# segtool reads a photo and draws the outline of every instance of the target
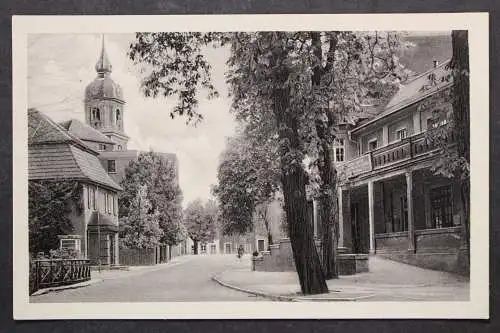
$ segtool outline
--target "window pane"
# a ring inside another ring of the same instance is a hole
[[[434,228],[444,228],[453,226],[452,205],[452,195],[451,186],[449,185],[432,189],[430,193],[431,209],[431,226]]]
[[[112,173],[116,172],[116,161],[114,160],[108,160],[108,173]]]

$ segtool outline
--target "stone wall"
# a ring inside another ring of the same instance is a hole
[[[258,271],[278,272],[291,271],[296,271],[290,239],[286,238],[279,241],[279,242],[270,246],[270,251],[264,251],[257,257],[252,257],[252,269]],[[368,255],[358,254],[347,254],[338,252],[338,267],[340,275],[351,275],[357,273],[368,271]],[[317,241],[316,242],[318,253],[321,254],[321,242]]]
[[[398,237],[393,237],[389,234],[381,238],[377,234],[377,254],[385,258],[425,268],[446,271],[468,276],[469,272],[468,257],[468,252],[463,239],[461,227],[453,227],[449,228],[422,230],[415,231],[416,249],[414,253],[407,251],[407,237],[400,241],[397,241]]]

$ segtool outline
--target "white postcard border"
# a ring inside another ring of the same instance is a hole
[[[197,318],[201,319],[300,318],[466,318],[488,319],[489,315],[489,95],[489,18],[487,13],[435,14],[272,15],[112,16],[13,16],[13,25],[13,256],[13,314],[15,319],[174,319]],[[269,30],[385,30],[434,31],[460,29],[469,29],[471,110],[470,126],[471,130],[471,211],[470,302],[281,302],[182,302],[156,303],[95,303],[39,304],[29,303],[28,290],[28,266],[27,133],[27,34],[34,33],[118,33],[141,31],[246,31]]]

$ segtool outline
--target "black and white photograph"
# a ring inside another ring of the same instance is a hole
[[[398,15],[349,15],[278,15],[281,24],[265,15],[222,17],[139,17],[89,18],[39,17],[15,17],[13,40],[15,78],[14,93],[14,316],[23,319],[106,318],[364,318],[379,316],[402,318],[488,318],[488,153],[488,102],[488,15],[472,14]]]

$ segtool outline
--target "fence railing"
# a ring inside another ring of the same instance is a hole
[[[425,133],[420,133],[397,142],[381,147],[342,164],[339,168],[344,172],[347,177],[352,177],[375,170],[377,170],[392,165],[402,164],[412,160],[412,159],[423,156],[439,148],[438,146],[429,142],[426,138]],[[455,137],[452,135],[446,139],[447,144],[452,145],[455,141]]]
[[[73,284],[90,280],[91,279],[90,266],[89,260],[77,259],[40,259],[38,260],[30,260],[29,295],[40,289]]]

